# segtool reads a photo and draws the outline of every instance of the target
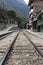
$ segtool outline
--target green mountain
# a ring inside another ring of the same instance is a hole
[[[16,0],[4,0],[0,1],[1,8],[2,7],[3,7],[8,10],[15,10],[17,14],[21,17],[23,17],[23,16],[27,18],[29,10],[28,6],[21,3]]]

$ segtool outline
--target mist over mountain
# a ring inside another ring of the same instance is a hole
[[[27,5],[24,0],[16,0],[19,2],[25,5]]]
[[[4,8],[10,10],[15,10],[16,12],[19,16],[23,16],[27,17],[29,10],[28,6],[26,4],[23,0],[22,1],[20,0],[2,0],[1,2],[0,0],[0,5],[3,7],[4,4]]]

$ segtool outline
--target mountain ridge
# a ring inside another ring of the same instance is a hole
[[[27,16],[29,11],[28,6],[21,3],[16,0],[3,0],[5,1],[2,0],[2,4],[1,3],[0,1],[1,6],[2,5],[4,2],[4,8],[9,10],[12,9],[10,10],[15,10],[16,11],[18,15],[23,16],[27,17],[25,16]]]
[[[22,0],[16,0],[19,2],[25,5],[27,5],[24,0],[20,1]]]

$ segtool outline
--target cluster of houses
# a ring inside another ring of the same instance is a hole
[[[34,31],[43,32],[43,0],[29,0],[28,6],[30,7],[29,16],[29,24],[27,24],[27,27]]]

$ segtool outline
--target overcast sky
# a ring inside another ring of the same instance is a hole
[[[23,0],[27,3],[25,4],[28,4],[29,0]]]
[[[24,1],[25,1],[26,4],[28,4],[29,0],[16,0],[18,1],[19,1],[19,2],[24,4]]]

